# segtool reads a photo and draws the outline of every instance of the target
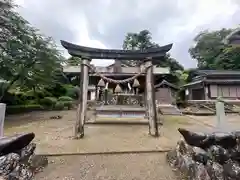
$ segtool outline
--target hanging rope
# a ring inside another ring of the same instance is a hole
[[[146,66],[148,67],[141,68],[140,72],[133,76],[132,77],[121,80],[117,80],[110,78],[107,77],[103,75],[98,71],[97,72],[97,68],[95,66],[87,64],[81,64],[87,66],[88,66],[90,70],[91,69],[94,72],[100,77],[104,80],[108,82],[109,83],[122,84],[130,82],[137,78],[143,74],[144,71],[145,73],[147,69],[151,67],[152,67],[152,65]]]

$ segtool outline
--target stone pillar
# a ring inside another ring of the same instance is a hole
[[[106,89],[102,90],[104,91],[104,105],[108,105],[108,101],[107,103],[108,99],[108,89]]]
[[[216,128],[221,131],[229,129],[228,128],[228,123],[227,125],[226,120],[225,109],[223,100],[220,100],[222,99],[218,97],[215,105],[216,109],[216,119],[217,117],[216,121],[217,120],[216,124]]]
[[[153,69],[152,63],[151,59],[147,59],[145,64],[147,68],[148,67],[151,66],[151,67],[147,69],[146,74],[146,94],[146,113],[148,118],[149,124],[149,133],[151,136],[155,136],[155,137],[159,136],[157,120],[156,106],[155,102],[154,89]]]
[[[99,100],[98,99],[98,88],[96,84],[95,89],[95,101]]]
[[[87,92],[89,82],[89,78],[88,74],[89,68],[87,65],[91,64],[89,59],[83,59],[82,62],[81,67],[80,84],[80,91],[79,102],[77,112],[77,119],[75,127],[75,137],[76,139],[85,137],[84,136],[84,124],[86,120],[87,102],[87,96],[88,90]]]
[[[0,136],[1,138],[4,134],[4,124],[5,118],[6,104],[0,103]]]

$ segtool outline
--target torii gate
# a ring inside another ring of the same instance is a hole
[[[93,59],[113,59],[121,61],[122,60],[136,60],[144,63],[146,71],[146,98],[145,102],[146,106],[146,113],[148,118],[149,124],[149,134],[152,136],[159,136],[157,120],[157,116],[154,91],[153,69],[152,62],[157,60],[158,61],[163,59],[168,51],[172,48],[172,44],[168,44],[168,45],[156,48],[152,48],[145,50],[125,50],[103,49],[93,48],[82,46],[76,45],[65,41],[61,41],[62,46],[67,49],[69,54],[73,56],[78,57],[82,59],[81,69],[80,84],[80,92],[79,103],[77,113],[77,119],[75,127],[75,138],[84,138],[84,124],[86,120],[87,102],[87,93],[86,89],[88,88],[89,74],[88,74],[90,66],[90,61]]]

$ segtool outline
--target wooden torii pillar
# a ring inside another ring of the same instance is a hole
[[[77,114],[77,120],[76,122],[74,135],[76,139],[85,137],[84,136],[84,125],[86,120],[87,104],[87,98],[89,79],[89,69],[90,61],[92,60],[87,59],[83,59],[82,62],[81,66],[80,79],[80,92],[78,105]]]
[[[146,78],[145,83],[146,89],[145,87],[146,93],[145,92],[146,97],[145,100],[146,108],[146,112],[149,124],[149,133],[151,136],[158,137],[159,135],[157,119],[156,105],[155,100],[154,82],[153,71],[152,60],[153,59],[149,58],[145,60],[145,66],[148,67],[146,73]]]

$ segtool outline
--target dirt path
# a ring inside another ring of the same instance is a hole
[[[197,122],[185,117],[164,117],[164,125],[160,127],[160,138],[153,138],[148,135],[148,125],[85,125],[85,137],[80,140],[72,140],[73,130],[73,126],[75,123],[76,115],[76,111],[64,111],[56,112],[52,111],[50,112],[39,112],[29,113],[24,115],[12,116],[7,117],[5,128],[5,134],[10,135],[14,133],[33,132],[36,134],[35,142],[37,145],[37,153],[42,154],[71,153],[93,153],[115,151],[138,151],[161,150],[166,150],[175,146],[180,137],[180,135],[176,128],[183,127],[195,130],[200,130],[207,127],[205,127],[196,123]],[[50,116],[62,115],[62,119],[51,119]]]
[[[52,112],[36,112],[20,115],[8,116],[5,125],[5,135],[12,135],[13,133],[34,132],[36,135],[35,142],[37,145],[36,153],[40,154],[83,153],[113,152],[132,151],[166,150],[175,147],[177,142],[181,137],[176,128],[182,127],[193,130],[199,131],[211,129],[212,128],[201,123],[199,118],[194,120],[191,118],[183,116],[169,116],[164,117],[164,125],[160,127],[160,137],[156,138],[148,136],[148,125],[85,125],[85,137],[80,140],[72,140],[73,128],[76,118],[76,111],[64,111]],[[116,180],[133,180],[131,179],[140,180],[142,179],[147,180],[177,180],[173,172],[166,162],[165,158],[165,154],[156,153],[154,154],[142,154],[108,155],[68,156],[62,156],[58,158],[49,158],[50,162],[49,166],[42,172],[36,176],[36,180],[41,180],[46,179],[52,180],[56,179],[61,180],[77,180],[81,179],[85,180],[105,180],[109,179]],[[52,119],[49,117],[58,115],[62,116],[62,119]]]
[[[193,119],[195,119],[195,122],[200,123],[212,128],[212,130],[214,130],[220,128],[220,130],[225,131],[227,132],[236,130],[240,130],[240,116],[237,114],[230,114],[226,115],[226,117],[224,123],[223,121],[221,127],[217,127],[218,125],[217,121],[217,117],[215,116],[188,116],[191,117]]]
[[[35,180],[100,180],[177,180],[177,179],[174,173],[171,169],[166,163],[165,154],[155,153],[157,154],[135,154],[113,155],[105,155],[83,156],[73,156],[53,158],[50,159],[52,162],[44,171],[36,176]]]

